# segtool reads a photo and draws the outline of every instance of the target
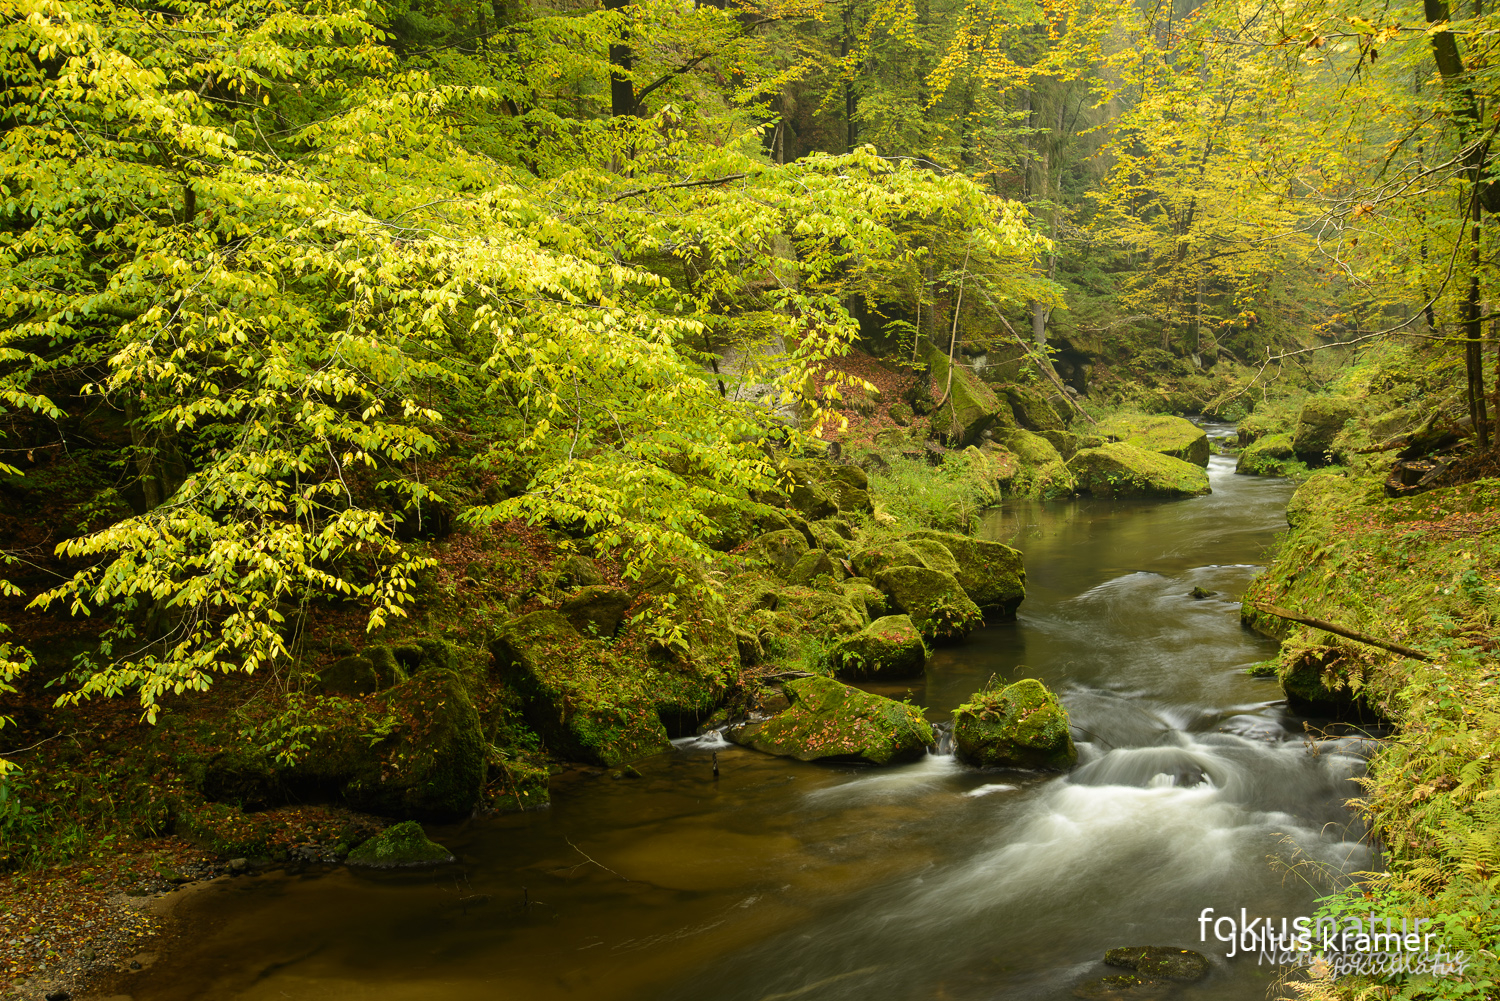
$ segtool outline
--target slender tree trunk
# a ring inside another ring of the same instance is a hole
[[[629,76],[633,63],[633,51],[626,41],[627,36],[623,32],[620,42],[609,46],[608,54],[611,67],[611,112],[613,117],[636,116],[637,108],[633,83]],[[631,4],[626,0],[605,0],[605,7],[609,10],[622,10]]]
[[[857,97],[855,92],[854,77],[855,69],[845,65],[844,70],[844,79],[843,83],[846,132],[846,152],[853,152],[856,144],[857,132],[856,118],[857,110]],[[845,4],[843,11],[844,31],[841,41],[841,59],[846,61],[854,43],[854,4],[852,0]]]
[[[1480,447],[1487,448],[1489,444],[1489,435],[1482,349],[1482,325],[1479,270],[1480,266],[1480,245],[1482,229],[1480,191],[1480,181],[1476,173],[1471,200],[1471,220],[1470,273],[1464,307],[1466,336],[1465,357],[1470,414]]]

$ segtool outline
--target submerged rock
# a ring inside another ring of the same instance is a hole
[[[445,848],[428,839],[420,824],[415,821],[407,821],[388,828],[354,848],[346,858],[347,864],[375,868],[400,868],[436,865],[454,861],[454,856]]]
[[[1188,981],[1200,979],[1208,973],[1210,968],[1209,960],[1200,953],[1188,950],[1153,946],[1141,947],[1125,947],[1110,949],[1105,953],[1104,962],[1108,965],[1132,969],[1144,977],[1167,980]]]
[[[908,615],[893,615],[878,618],[860,632],[838,643],[831,652],[830,659],[837,666],[839,675],[857,680],[908,677],[922,673],[927,651],[920,634]]]
[[[982,615],[976,604],[970,599],[953,574],[914,566],[895,566],[875,573],[874,581],[898,610],[905,612],[924,637],[938,639],[963,637],[982,623]]]
[[[761,751],[805,761],[853,761],[882,765],[919,758],[934,739],[932,730],[917,707],[860,691],[829,678],[811,677],[788,682],[783,687],[791,706],[769,720],[747,724],[728,733],[730,741]]]
[[[996,692],[978,693],[954,711],[953,735],[959,758],[982,767],[1014,767],[1064,770],[1077,762],[1077,751],[1070,734],[1067,713],[1054,694],[1036,679],[1024,679]]]
[[[1081,450],[1067,465],[1076,477],[1078,489],[1097,497],[1187,497],[1210,493],[1209,479],[1204,469],[1189,462],[1122,443],[1113,443],[1100,447]]]
[[[1209,442],[1205,431],[1184,418],[1173,416],[1118,415],[1100,424],[1097,433],[1112,441],[1124,443],[1140,449],[1165,455],[1206,467],[1210,456]]]

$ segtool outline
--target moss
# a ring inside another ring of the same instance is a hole
[[[605,638],[613,637],[618,630],[633,599],[631,595],[623,589],[602,585],[583,586],[562,602],[560,610],[578,632],[584,635]]]
[[[780,592],[776,609],[783,636],[793,636],[803,631],[823,639],[836,639],[860,631],[865,625],[865,613],[840,591],[834,592],[810,587],[788,586]]]
[[[978,444],[984,431],[997,427],[1014,427],[1014,419],[1008,402],[1002,400],[968,368],[961,365],[950,366],[946,354],[928,345],[927,359],[933,379],[939,387],[948,387],[948,395],[943,404],[931,413],[930,426],[934,435],[953,448]]]
[[[807,584],[820,575],[825,575],[836,581],[841,581],[846,576],[842,568],[823,549],[812,549],[804,553],[787,575],[789,582],[796,584]]]
[[[327,694],[342,695],[363,695],[372,694],[380,688],[380,682],[370,658],[360,655],[342,657],[318,671],[317,689]]]
[[[783,687],[792,704],[770,720],[742,727],[730,733],[731,740],[761,751],[808,761],[854,761],[883,765],[919,758],[933,741],[933,732],[917,707],[860,691],[830,679],[815,677],[789,682]]]
[[[808,549],[807,541],[801,532],[794,529],[787,529],[765,534],[754,540],[745,554],[752,564],[767,569],[784,576],[790,572]]]
[[[454,857],[448,850],[428,839],[420,824],[414,821],[408,821],[390,827],[354,848],[345,859],[349,864],[374,868],[399,868],[435,865],[453,861]]]
[[[863,549],[854,555],[851,562],[857,574],[864,577],[871,578],[880,571],[895,566],[923,566],[922,559],[914,549],[903,541],[898,540]]]
[[[1134,497],[1138,496],[1175,497],[1195,496],[1211,492],[1208,477],[1203,468],[1188,462],[1118,442],[1104,446],[1080,451],[1067,466],[1076,476],[1079,489],[1097,497]]]
[[[1263,476],[1293,476],[1305,473],[1307,467],[1296,459],[1292,444],[1292,436],[1288,433],[1268,435],[1255,441],[1241,452],[1235,470],[1237,474]]]
[[[860,632],[838,643],[829,655],[839,675],[856,680],[874,678],[878,679],[907,677],[920,674],[924,668],[927,651],[920,634],[908,615],[892,615],[878,618]]]
[[[963,759],[982,767],[1007,767],[1067,769],[1076,763],[1077,753],[1069,729],[1067,713],[1053,693],[1036,679],[1023,679],[998,692],[978,693],[954,711],[954,737],[958,752]]]
[[[873,620],[889,613],[889,605],[887,597],[868,578],[855,577],[845,580],[841,585],[841,590],[855,607],[863,609],[867,618]]]
[[[1207,436],[1203,430],[1184,418],[1164,415],[1119,414],[1101,423],[1094,431],[1112,441],[1122,442],[1144,450],[1166,455],[1202,466],[1207,466],[1210,452]]]
[[[1132,969],[1143,977],[1185,981],[1201,979],[1209,972],[1210,963],[1202,954],[1189,950],[1152,946],[1142,947],[1125,947],[1110,949],[1105,953],[1104,962],[1108,965]]]
[[[1302,405],[1291,440],[1296,457],[1311,466],[1327,465],[1333,458],[1331,454],[1335,440],[1347,422],[1357,415],[1359,406],[1353,401],[1342,396],[1309,397]]]
[[[809,524],[809,529],[813,536],[815,547],[836,556],[844,555],[848,552],[852,533],[845,522],[830,519]]]
[[[1039,433],[1062,432],[1066,427],[1066,421],[1052,405],[1044,394],[1030,387],[1009,384],[998,388],[1004,393],[1017,423],[1026,430]]]
[[[956,575],[959,570],[958,562],[942,541],[929,535],[914,535],[906,535],[902,541],[916,553],[922,565],[930,569]]]
[[[988,617],[992,612],[999,619],[1013,618],[1017,607],[1024,598],[1026,576],[1020,552],[1000,543],[949,533],[923,531],[910,534],[907,538],[915,548],[918,542],[939,542],[956,562],[955,578],[977,607]]]
[[[1042,436],[1032,432],[1016,428],[996,434],[994,440],[1018,458],[1022,464],[1040,469],[1054,462],[1062,462],[1062,457],[1052,443]]]
[[[961,637],[982,623],[982,613],[964,591],[953,575],[923,567],[897,566],[877,572],[874,577],[876,585],[890,597],[892,603],[898,610],[906,613],[924,637],[934,640]]]
[[[548,609],[516,618],[505,625],[491,647],[498,665],[505,670],[523,699],[525,717],[552,754],[568,759],[593,762],[610,767],[665,750],[669,745],[667,733],[645,689],[643,665],[627,663],[597,640],[583,638],[560,613]]]

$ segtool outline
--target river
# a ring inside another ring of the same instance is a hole
[[[335,868],[221,881],[182,908],[192,932],[128,987],[137,998],[397,1001],[490,998],[700,1001],[1067,999],[1079,983],[1117,972],[1099,960],[1114,945],[1161,945],[1201,950],[1214,961],[1209,977],[1172,997],[1262,1000],[1275,972],[1200,936],[1199,914],[1306,915],[1336,875],[1374,865],[1356,818],[1343,807],[1363,766],[1356,740],[1310,742],[1273,681],[1248,677],[1244,667],[1274,654],[1275,644],[1240,627],[1237,600],[1283,526],[1288,483],[1232,476],[1233,460],[1211,458],[1212,495],[1184,501],[1010,503],[988,514],[981,533],[1024,551],[1029,590],[1016,622],[992,626],[932,656],[924,679],[871,689],[916,701],[938,722],[990,678],[1038,677],[1058,691],[1079,729],[1081,766],[1067,776],[970,770],[944,754],[888,770],[825,767],[766,756],[706,737],[637,764],[638,779],[574,771],[555,780],[551,809],[431,830],[463,863],[437,872],[374,874]]]

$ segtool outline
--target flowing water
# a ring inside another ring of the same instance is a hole
[[[982,533],[1023,550],[1029,593],[1016,623],[993,626],[932,656],[925,677],[872,689],[914,699],[937,722],[991,678],[1038,677],[1061,694],[1080,736],[1081,766],[1067,776],[970,769],[941,754],[891,770],[835,768],[780,759],[699,737],[638,765],[639,779],[574,772],[555,781],[551,809],[432,831],[463,863],[434,873],[371,874],[339,869],[222,881],[185,908],[193,934],[127,990],[149,999],[664,999],[732,1001],[1067,998],[1079,983],[1115,972],[1098,961],[1114,945],[1196,947],[1214,960],[1211,975],[1175,998],[1263,999],[1273,971],[1199,940],[1201,910],[1285,917],[1309,914],[1330,873],[1374,864],[1344,803],[1362,766],[1358,741],[1309,742],[1272,681],[1249,678],[1243,668],[1274,653],[1274,644],[1240,627],[1237,599],[1284,523],[1287,483],[1233,476],[1231,460],[1211,459],[1212,496],[1184,501],[1016,503],[990,513]]]

